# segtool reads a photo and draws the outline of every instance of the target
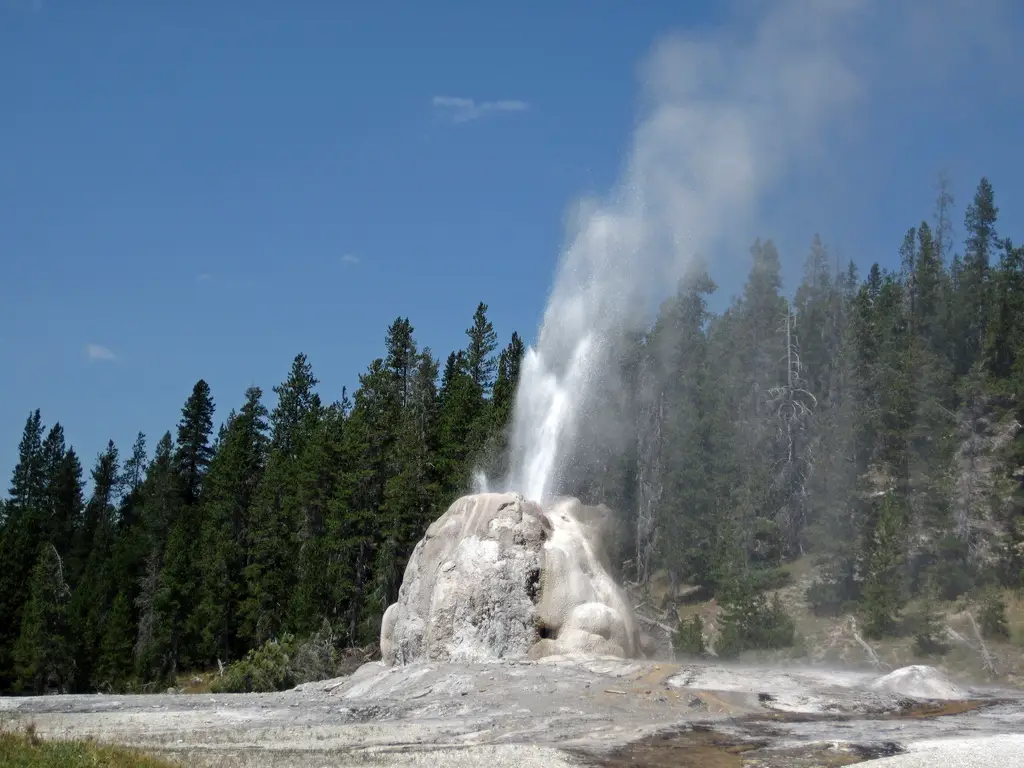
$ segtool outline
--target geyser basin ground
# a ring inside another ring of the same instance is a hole
[[[906,667],[884,676],[872,671],[805,666],[769,667],[627,659],[637,643],[632,611],[601,558],[608,511],[567,499],[544,509],[513,494],[484,494],[462,498],[434,523],[410,563],[400,600],[390,610],[381,641],[388,661],[366,664],[349,677],[309,684],[279,694],[106,696],[96,695],[0,698],[0,717],[10,728],[32,723],[43,737],[92,737],[169,754],[192,766],[474,766],[532,768],[567,766],[756,766],[762,768],[878,762],[882,766],[1024,765],[1024,694],[1018,691],[978,690],[952,682],[931,667]],[[612,656],[587,653],[577,632],[589,643],[617,651]]]
[[[936,738],[962,751],[966,739],[977,739],[969,749],[979,760],[988,752],[1002,755],[1001,768],[1006,768],[1008,737],[1024,730],[1024,697],[1020,692],[965,690],[969,700],[932,702],[872,687],[879,676],[869,671],[673,663],[578,656],[546,658],[537,662],[421,663],[389,667],[377,662],[365,665],[349,678],[308,684],[280,694],[103,696],[56,696],[0,699],[0,716],[12,727],[33,721],[43,736],[96,738],[141,746],[178,756],[187,764],[227,766],[451,766],[746,765],[773,766],[840,765],[903,750],[929,749]],[[687,763],[685,758],[711,755],[723,762]],[[715,752],[720,742],[743,747]],[[931,754],[932,764],[957,765]],[[675,762],[659,762],[668,750]]]

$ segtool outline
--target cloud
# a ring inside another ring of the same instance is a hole
[[[114,352],[105,346],[93,343],[89,343],[85,345],[84,351],[87,358],[91,361],[115,361],[118,359]]]
[[[432,100],[433,107],[446,115],[455,123],[468,122],[482,117],[487,114],[499,112],[520,112],[528,110],[530,106],[527,102],[519,100],[499,100],[478,102],[471,98],[447,96],[435,96]]]
[[[212,274],[204,272],[196,275],[196,282],[200,284],[207,284],[213,282],[214,278]]]
[[[346,266],[353,266],[357,265],[361,263],[361,259],[357,256],[351,253],[345,253],[341,258],[341,262]]]

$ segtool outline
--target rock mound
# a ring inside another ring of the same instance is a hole
[[[913,665],[897,669],[886,675],[875,680],[871,685],[872,690],[883,691],[912,698],[931,699],[945,699],[950,700],[966,698],[967,694],[936,668],[925,665]]]
[[[385,611],[381,631],[381,654],[385,665],[406,664],[418,660],[466,662],[580,653],[633,657],[639,644],[636,623],[628,598],[610,576],[604,544],[611,513],[606,507],[589,507],[570,497],[545,508],[516,494],[483,493],[462,497],[431,525],[410,556],[397,602]]]

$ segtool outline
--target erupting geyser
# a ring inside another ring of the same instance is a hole
[[[631,608],[604,561],[602,509],[559,498],[572,490],[585,457],[611,458],[635,442],[636,426],[616,404],[628,401],[619,363],[660,302],[685,277],[698,253],[743,252],[748,241],[745,226],[767,186],[794,158],[807,153],[821,127],[855,96],[859,86],[847,63],[842,39],[833,29],[848,30],[858,3],[781,3],[740,37],[669,38],[656,48],[644,71],[644,110],[635,132],[623,176],[606,201],[580,206],[569,244],[561,258],[537,341],[523,360],[514,411],[507,476],[499,482],[505,494],[482,493],[460,499],[431,526],[411,557],[397,603],[385,612],[380,642],[386,663],[405,663],[416,659],[465,660],[581,651],[634,655],[638,641]],[[477,489],[487,491],[488,478],[477,472]]]

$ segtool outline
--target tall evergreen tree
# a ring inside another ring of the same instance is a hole
[[[65,691],[72,676],[75,662],[68,636],[67,608],[70,591],[65,580],[61,558],[52,544],[45,544],[41,547],[38,560],[33,569],[30,584],[30,597],[25,607],[21,624],[21,633],[14,651],[19,683],[23,690],[42,695],[52,684],[60,693]]]
[[[195,637],[201,642],[200,657],[209,662],[218,659],[224,661],[238,657],[244,650],[238,642],[239,617],[245,594],[244,570],[246,558],[247,525],[251,506],[266,466],[268,443],[268,412],[262,401],[262,391],[257,387],[250,387],[245,394],[246,401],[238,413],[229,415],[219,447],[212,461],[205,481],[200,540],[200,597],[193,620]]]
[[[175,462],[182,481],[182,488],[185,505],[194,505],[199,501],[203,480],[213,456],[213,448],[210,443],[213,426],[214,405],[209,386],[204,380],[200,379],[195,385],[182,410],[182,415],[177,428],[177,449],[175,455]]]
[[[299,353],[293,360],[289,374],[286,381],[272,389],[278,400],[270,416],[270,422],[272,429],[272,448],[288,458],[294,458],[301,449],[298,433],[308,413],[312,410],[320,406],[319,398],[314,389],[319,382],[314,376],[306,355]]]
[[[161,579],[170,532],[180,519],[182,511],[181,477],[176,469],[174,458],[174,444],[168,431],[163,435],[155,448],[154,457],[148,467],[141,491],[143,498],[140,515],[143,538],[144,564],[135,602],[138,618],[138,627],[133,653],[137,673],[144,679],[156,679],[166,672],[166,628],[163,624],[158,596],[161,589]]]
[[[322,413],[320,398],[313,389],[318,382],[305,355],[299,354],[294,359],[287,380],[273,389],[279,400],[270,415],[271,433],[267,466],[252,503],[246,528],[249,548],[245,569],[246,597],[241,609],[243,639],[253,646],[278,636],[286,628],[289,615],[288,604],[295,582],[301,529],[306,519],[306,511],[300,508],[297,493],[297,481],[302,453]]]
[[[18,461],[13,471],[0,538],[0,591],[0,687],[9,688],[15,678],[12,650],[22,623],[22,612],[29,595],[29,583],[45,528],[44,521],[46,498],[46,462],[43,447],[43,428],[40,411],[36,409],[27,419],[18,448]]]
[[[117,533],[116,504],[121,476],[117,449],[112,440],[108,442],[107,449],[98,456],[91,474],[93,488],[85,509],[84,520],[76,544],[73,566],[74,586],[69,610],[76,659],[75,686],[76,690],[88,690],[93,682],[94,668],[109,609],[118,590],[114,568],[113,556]]]
[[[487,316],[488,306],[480,301],[474,313],[472,326],[465,331],[468,339],[465,355],[467,373],[481,396],[488,396],[493,385],[497,367],[497,362],[494,357],[494,353],[497,348],[497,337],[492,324]]]
[[[994,201],[994,191],[988,179],[984,177],[979,182],[972,203],[966,208],[964,225],[966,234],[964,259],[959,278],[957,309],[957,325],[954,336],[958,341],[956,360],[958,375],[964,375],[978,361],[987,332],[989,304],[989,274],[991,262],[997,245],[996,225],[999,211]]]

